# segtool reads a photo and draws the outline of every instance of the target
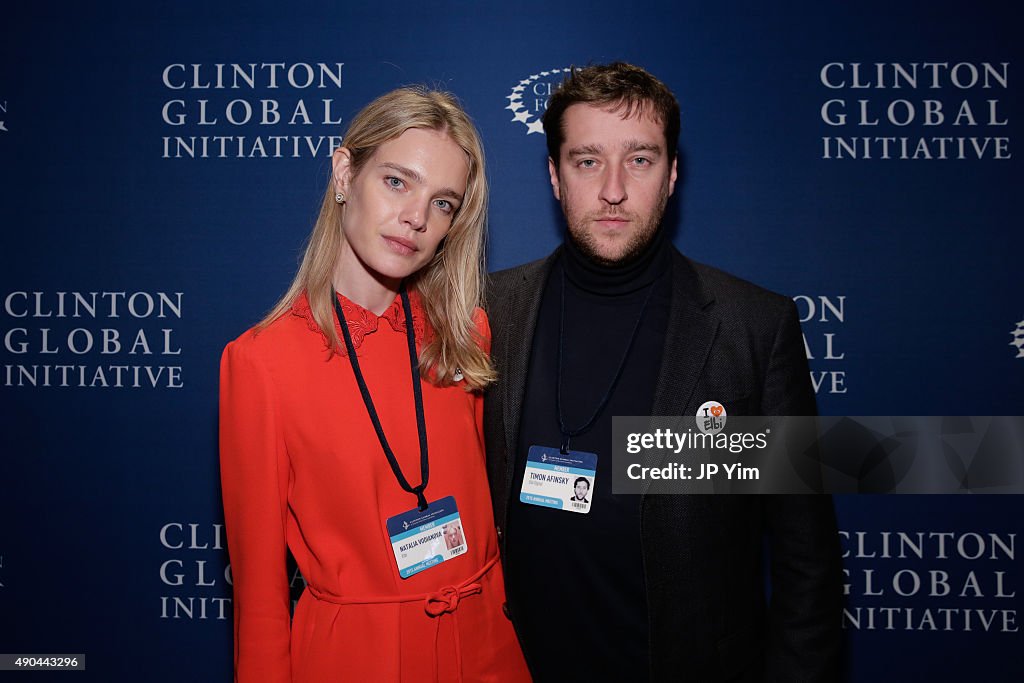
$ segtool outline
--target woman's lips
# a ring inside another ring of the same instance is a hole
[[[416,252],[419,249],[413,241],[399,237],[393,236],[385,236],[384,240],[392,250],[399,254],[406,255]]]

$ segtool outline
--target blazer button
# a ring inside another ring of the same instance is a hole
[[[496,526],[496,532],[498,540],[501,541],[503,538],[503,532],[500,526]]]
[[[503,602],[502,605],[502,611],[504,615],[507,619],[511,620],[510,611],[507,602]]]

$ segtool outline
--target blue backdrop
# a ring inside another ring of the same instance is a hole
[[[329,174],[329,155],[351,116],[370,99],[400,84],[425,83],[457,92],[485,137],[492,190],[489,263],[491,270],[542,257],[561,240],[561,217],[547,182],[544,137],[537,124],[548,94],[567,66],[624,59],[646,67],[672,87],[682,105],[683,182],[670,207],[674,241],[685,253],[797,299],[822,413],[855,415],[1024,415],[1024,302],[1019,151],[1021,24],[1015,3],[916,2],[672,3],[568,0],[560,3],[348,3],[305,8],[251,4],[229,9],[213,3],[110,3],[118,8],[4,9],[0,55],[0,435],[0,653],[86,653],[88,669],[75,680],[229,680],[231,666],[231,594],[220,507],[216,447],[217,367],[223,345],[261,317],[290,281]],[[1020,500],[1009,496],[850,497],[837,500],[848,585],[846,627],[849,680],[1024,680],[1019,619],[1024,572],[1014,547],[1022,528]]]

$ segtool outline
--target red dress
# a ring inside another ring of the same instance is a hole
[[[303,295],[290,312],[256,334],[249,330],[225,348],[221,368],[220,427],[221,472],[227,536],[234,583],[235,675],[237,681],[529,681],[529,677],[510,622],[503,614],[504,588],[485,470],[481,396],[457,386],[444,388],[421,382],[429,453],[428,501],[454,496],[462,521],[467,552],[405,579],[400,578],[385,520],[416,507],[416,498],[398,485],[371,424],[347,357],[330,354]],[[407,480],[414,486],[420,483],[420,458],[403,310],[399,298],[379,317],[340,296],[359,362],[387,438]],[[286,547],[290,549],[308,585],[290,621]],[[411,294],[416,343],[422,342],[424,320],[416,293]],[[480,310],[477,325],[489,345],[488,321]]]

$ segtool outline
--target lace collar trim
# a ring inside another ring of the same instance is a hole
[[[384,320],[396,332],[406,332],[406,319],[401,297],[397,296],[385,311],[379,316],[355,303],[340,293],[336,293],[352,338],[353,346],[358,350],[366,337],[379,329],[380,321]],[[302,293],[292,305],[292,314],[304,318],[310,330],[318,333],[327,345],[327,338],[315,320],[306,295]],[[421,342],[424,336],[424,318],[421,299],[417,291],[409,292],[411,309],[413,316],[413,328],[416,339]],[[342,333],[336,318],[334,324],[336,332],[340,337]]]

